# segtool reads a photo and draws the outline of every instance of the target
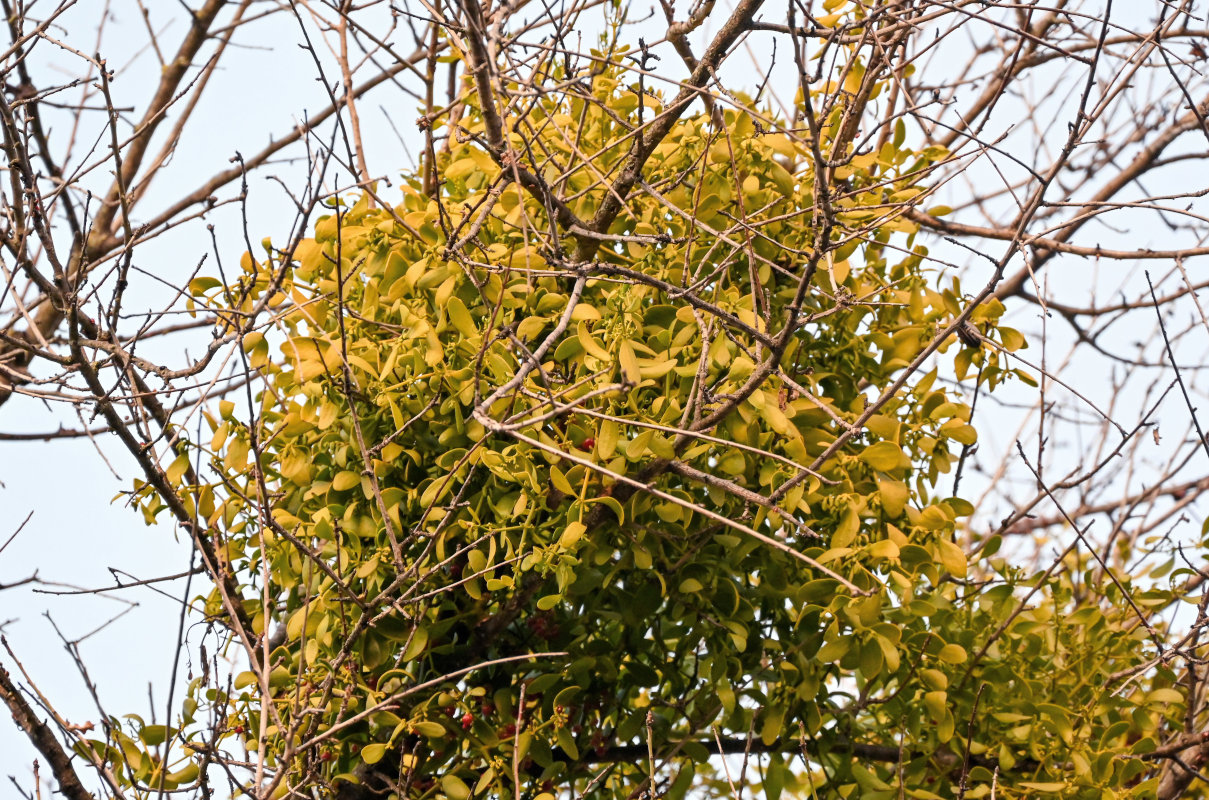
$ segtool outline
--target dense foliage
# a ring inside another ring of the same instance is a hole
[[[196,678],[179,729],[135,728],[119,747],[96,745],[128,783],[172,788],[195,780],[210,746],[264,748],[278,797],[321,780],[345,798],[390,786],[401,797],[602,797],[728,795],[738,780],[803,797],[1143,797],[1155,790],[1144,755],[1183,698],[1147,645],[1150,608],[1097,602],[1088,585],[1120,601],[1125,580],[1092,562],[1058,577],[1019,570],[964,524],[972,504],[950,494],[956,465],[977,439],[968,402],[940,376],[973,377],[987,390],[1017,378],[1002,355],[1025,345],[992,298],[975,307],[962,339],[943,335],[969,306],[958,283],[922,266],[927,249],[903,211],[926,206],[929,168],[949,155],[936,146],[916,153],[902,121],[871,148],[856,150],[843,91],[872,100],[854,47],[839,81],[798,102],[799,120],[778,120],[747,98],[679,118],[641,166],[641,176],[604,232],[585,229],[633,158],[632,142],[670,103],[613,67],[596,70],[579,94],[538,96],[512,110],[501,141],[472,86],[432,187],[418,175],[396,190],[336,200],[298,247],[245,255],[238,280],[195,279],[195,303],[221,312],[228,330],[267,299],[273,323],[244,338],[245,357],[263,378],[249,410],[225,400],[212,418],[213,441],[195,444],[222,480],[202,484],[190,467],[199,454],[183,444],[167,476],[221,545],[233,581],[255,599],[231,609],[218,586],[205,604],[209,618],[261,638],[231,687]],[[195,743],[168,778],[145,748],[177,734]],[[220,738],[203,747],[193,721],[205,709],[224,718]],[[161,491],[142,483],[138,492],[149,521],[165,506]],[[749,756],[752,766],[732,775],[718,752]],[[1170,599],[1158,590],[1134,597],[1160,608]]]

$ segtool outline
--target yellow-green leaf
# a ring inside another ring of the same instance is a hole
[[[383,759],[387,749],[387,745],[380,743],[375,743],[364,746],[361,750],[361,757],[364,762],[368,764],[375,764]]]
[[[472,337],[477,335],[478,331],[467,308],[461,299],[456,296],[451,296],[446,303],[446,309],[450,321],[462,336]]]
[[[942,564],[947,571],[956,577],[961,578],[966,577],[968,563],[966,555],[960,547],[947,539],[941,538],[937,543]]]
[[[596,455],[603,460],[611,459],[616,450],[619,438],[618,425],[611,420],[603,420],[599,426],[596,438]]]
[[[446,733],[445,727],[434,721],[425,720],[413,724],[412,729],[416,734],[430,738],[442,738]]]
[[[349,470],[338,473],[332,481],[332,488],[338,491],[346,491],[360,485],[361,477],[359,473]]]
[[[190,465],[189,456],[187,453],[182,453],[174,459],[165,472],[168,481],[174,484],[178,483]]]
[[[586,526],[581,522],[577,521],[573,521],[566,527],[559,540],[560,547],[566,548],[570,548],[579,542],[586,530]]]
[[[454,774],[450,773],[441,778],[441,787],[449,800],[466,800],[470,795],[470,789],[467,784]]]
[[[889,518],[896,518],[902,515],[910,496],[909,489],[905,483],[897,480],[877,480],[878,487],[883,511]]]
[[[905,461],[909,467],[909,462],[900,447],[892,442],[882,441],[865,448],[859,456],[860,460],[879,471],[888,472],[900,467]]]
[[[1152,690],[1147,696],[1147,701],[1155,703],[1181,703],[1185,700],[1183,694],[1176,689],[1164,687]]]
[[[620,345],[619,350],[619,361],[623,377],[626,382],[632,384],[638,384],[642,379],[640,366],[633,346],[629,340],[623,340]]]

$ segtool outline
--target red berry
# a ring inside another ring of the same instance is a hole
[[[461,717],[461,725],[464,730],[468,730],[472,727],[475,718],[473,714],[468,712]]]
[[[233,729],[234,733],[238,734],[242,734],[246,731],[242,725],[236,725]]]
[[[593,449],[596,440],[592,437],[586,437],[583,441],[581,446],[583,450],[587,451]]]

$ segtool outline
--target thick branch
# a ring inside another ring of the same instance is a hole
[[[71,763],[71,759],[48,725],[40,720],[13,682],[7,670],[0,666],[0,697],[9,708],[14,721],[48,763],[59,785],[58,792],[71,800],[93,800],[93,796],[84,787]]]
[[[588,227],[595,232],[606,232],[622,209],[623,200],[642,177],[642,171],[648,159],[694,100],[699,97],[711,75],[730,51],[741,35],[750,30],[755,15],[764,0],[741,0],[730,17],[710,44],[693,72],[675,98],[641,135],[636,135],[631,150],[610,190],[605,195]],[[581,238],[575,259],[581,263],[591,261],[600,246],[600,241]]]
[[[110,231],[121,203],[121,196],[126,187],[131,186],[141,167],[143,159],[157,128],[167,118],[167,111],[174,102],[180,86],[200,49],[210,37],[210,29],[219,11],[227,4],[227,0],[207,0],[204,6],[193,14],[193,21],[174,58],[163,69],[159,84],[146,112],[136,129],[136,133],[123,150],[121,168],[94,222],[94,229],[103,235]]]

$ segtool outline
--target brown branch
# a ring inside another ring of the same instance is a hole
[[[616,179],[602,200],[588,228],[597,232],[607,231],[622,209],[624,199],[642,177],[642,171],[648,159],[671,131],[676,122],[703,90],[715,70],[729,53],[738,39],[750,29],[756,13],[764,0],[740,0],[735,9],[706,49],[694,71],[678,93],[646,131],[636,137]],[[592,260],[600,245],[599,241],[581,238],[575,256],[577,262],[584,263]]]
[[[1060,246],[1066,244],[1085,223],[1094,217],[1095,209],[1108,202],[1120,191],[1150,169],[1166,149],[1182,135],[1201,126],[1200,120],[1209,110],[1209,96],[1202,100],[1198,109],[1191,110],[1161,132],[1147,139],[1145,145],[1129,164],[1114,175],[1104,185],[1079,211],[1072,222],[1048,240],[1050,247],[1041,246],[1035,261],[999,283],[993,295],[1000,300],[1018,295],[1037,272],[1060,251]],[[1193,254],[1185,251],[1174,251],[1174,254],[1163,256],[1168,259]],[[1020,244],[1028,244],[1028,236],[1016,237]],[[1137,254],[1120,256],[1126,258],[1142,258],[1147,256]],[[1094,248],[1092,252],[1080,254],[1096,255]]]
[[[121,169],[109,191],[94,222],[94,229],[103,235],[110,234],[126,187],[131,186],[142,165],[142,161],[157,127],[167,118],[167,111],[175,102],[177,92],[201,47],[209,40],[211,27],[218,14],[227,4],[227,0],[208,0],[203,7],[192,14],[193,20],[173,59],[164,67],[160,81],[134,136],[123,149]]]
[[[467,70],[473,74],[489,145],[489,151],[496,163],[520,185],[546,207],[563,229],[582,228],[586,225],[554,192],[544,180],[519,163],[518,156],[508,143],[503,119],[496,105],[496,90],[491,81],[492,64],[485,40],[486,24],[481,7],[476,0],[458,0],[468,20],[464,30],[469,47],[467,54]],[[579,240],[582,247],[584,239],[581,234]]]
[[[1177,800],[1186,796],[1185,792],[1195,779],[1201,776],[1200,771],[1209,761],[1209,742],[1198,736],[1199,741],[1180,751],[1165,754],[1165,761],[1160,771],[1159,783],[1156,792],[1156,800]]]
[[[886,745],[857,742],[838,736],[835,740],[824,743],[808,739],[805,750],[812,755],[848,755],[864,761],[895,763],[928,756],[934,757],[946,768],[955,769],[960,767],[962,758],[945,749],[927,753],[907,750],[898,745]],[[735,737],[701,739],[697,744],[721,755],[763,754],[768,753],[793,754],[801,753],[804,745],[800,740],[782,737],[767,745],[760,738]],[[647,757],[647,746],[645,742],[613,746],[598,754],[587,748],[580,758],[595,763],[630,763]],[[969,765],[993,769],[1003,769],[996,758],[970,754]],[[1017,761],[1011,770],[1024,773],[1035,770],[1039,764],[1031,758],[1022,758]],[[551,756],[557,761],[571,761],[569,755],[559,748]]]
[[[71,758],[48,725],[39,719],[37,714],[21,694],[7,670],[0,666],[0,697],[8,707],[15,723],[47,761],[59,785],[58,792],[71,800],[93,800],[93,795],[85,789],[71,762]]]
[[[341,110],[343,100],[326,107],[272,142],[254,155],[245,159],[242,164],[217,173],[195,190],[184,196],[140,226],[142,230],[152,230],[168,224],[181,213],[194,206],[212,201],[214,193],[223,187],[246,176],[247,172],[266,164],[283,149],[297,142]],[[116,251],[134,244],[115,236],[101,236],[98,225],[84,247],[78,241],[72,251],[68,272],[76,275],[84,265],[92,265]],[[35,336],[48,338],[64,319],[62,302],[41,302],[31,330],[23,334],[33,341]],[[358,84],[353,96],[359,96],[388,81],[401,72],[411,68],[427,54],[427,50],[418,50],[406,61],[393,65],[374,77]],[[25,382],[22,377],[10,374],[0,374],[0,407],[8,400],[14,387]],[[0,347],[0,364],[8,362],[21,369],[29,363],[27,356],[22,356],[10,347]]]
[[[1036,236],[1025,234],[1019,238],[1021,245],[1034,247],[1044,252],[1044,258],[1060,253],[1115,260],[1170,260],[1195,256],[1209,255],[1209,246],[1164,250],[1141,249],[1129,250],[1106,249],[1099,246],[1074,245],[1066,241],[1066,231],[1082,226],[1081,222],[1065,227],[1059,237]],[[971,237],[984,240],[1011,241],[1017,237],[1013,229],[1001,227],[988,227],[956,222],[931,216],[925,212],[910,208],[903,216],[926,228],[946,235]],[[1012,292],[1017,295],[1024,290],[1022,286]]]
[[[1078,519],[1091,515],[1134,509],[1141,503],[1154,501],[1161,497],[1169,496],[1176,500],[1181,506],[1191,504],[1199,494],[1209,489],[1209,477],[1173,485],[1158,484],[1141,492],[1109,502],[1086,504],[1082,504],[1070,512],[1071,517]],[[1041,517],[1024,517],[1015,522],[1006,530],[1002,531],[1002,535],[1020,535],[1066,523],[1066,518],[1060,515]]]

